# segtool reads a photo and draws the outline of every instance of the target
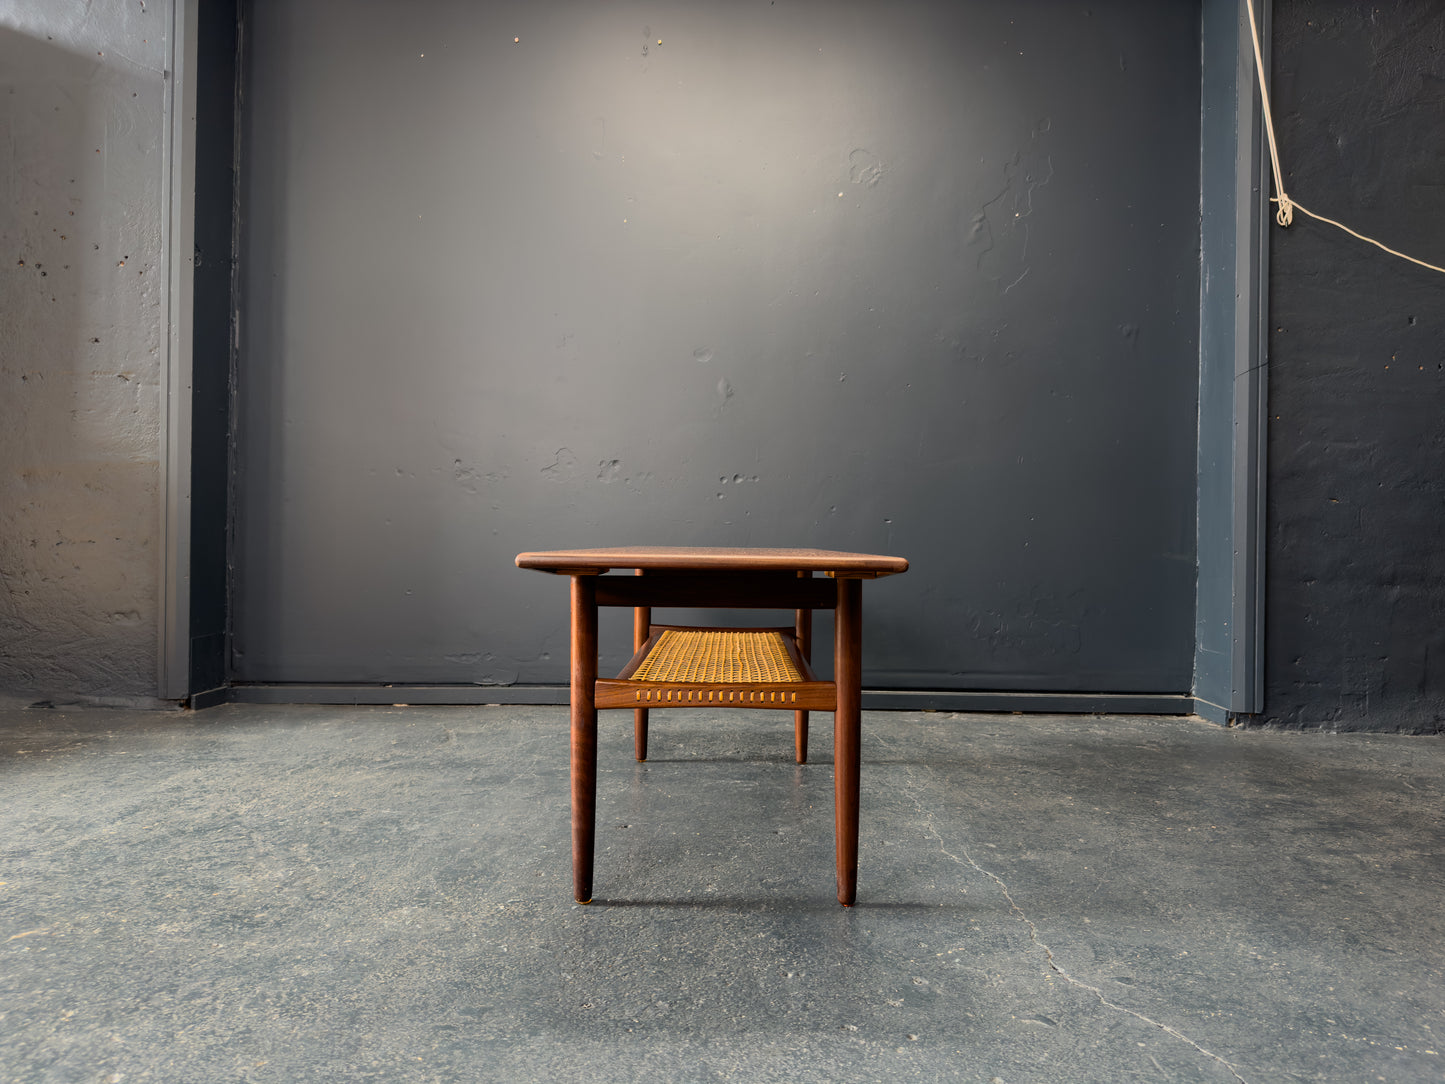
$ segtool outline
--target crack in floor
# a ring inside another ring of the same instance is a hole
[[[916,779],[915,786],[909,788],[909,793],[930,837],[937,841],[939,851],[959,865],[964,865],[990,880],[997,886],[1013,913],[1028,928],[1030,941],[1043,952],[1048,968],[1069,985],[1092,994],[1100,1004],[1109,1009],[1130,1016],[1158,1029],[1191,1047],[1200,1054],[1224,1066],[1240,1084],[1249,1084],[1233,1063],[1206,1048],[1174,1027],[1128,1007],[1111,1001],[1102,990],[1073,976],[1058,963],[1050,947],[1041,938],[1037,927],[1015,900],[1005,882],[996,874],[980,865],[972,856],[966,847],[960,846],[961,857],[948,849],[942,836],[935,826],[932,812],[927,810],[918,794]]]

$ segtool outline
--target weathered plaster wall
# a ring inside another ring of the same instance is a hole
[[[1294,227],[1272,231],[1266,721],[1295,727],[1445,731],[1445,275],[1415,267],[1297,213]],[[1288,193],[1308,207],[1429,262],[1445,265],[1445,13],[1438,0],[1276,0],[1273,55],[1275,113]]]
[[[166,337],[163,226],[164,73],[172,9],[168,0],[0,0],[0,694],[124,700],[151,697],[156,689],[161,409],[159,391]]]

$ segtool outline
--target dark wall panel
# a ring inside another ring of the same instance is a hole
[[[914,569],[868,593],[868,683],[921,688],[1188,692],[1193,667],[1199,216],[1199,5],[1153,2],[1057,3],[418,4],[256,0],[248,15],[235,669],[250,681],[560,682],[566,679],[563,585],[510,567],[519,549],[640,542],[825,546],[902,553]]]
[[[197,25],[195,227],[193,296],[192,453],[190,586],[190,691],[203,693],[227,682],[227,640],[229,628],[228,563],[233,391],[234,273],[236,68],[239,42],[238,10],[235,0],[209,0],[199,5]]]
[[[1297,213],[1294,227],[1272,234],[1268,574],[1265,720],[1275,724],[1348,729],[1445,730],[1445,282],[1445,276],[1416,267]],[[1287,190],[1306,206],[1430,262],[1445,265],[1445,133],[1440,116],[1445,94],[1445,12],[1436,0],[1406,0],[1360,5],[1338,0],[1280,0],[1274,6],[1274,98]]]

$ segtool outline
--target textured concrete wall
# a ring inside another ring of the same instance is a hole
[[[167,0],[5,0],[0,3],[0,694],[125,700],[150,697],[156,689],[161,411],[158,386],[164,363],[166,282],[163,255],[164,73],[172,7]]]
[[[1412,266],[1297,213],[1294,227],[1272,232],[1266,720],[1283,726],[1445,731],[1445,296],[1445,275]],[[1274,27],[1274,108],[1289,193],[1308,207],[1431,263],[1445,265],[1445,8],[1436,0],[1395,0],[1366,5],[1347,0],[1277,0]]]

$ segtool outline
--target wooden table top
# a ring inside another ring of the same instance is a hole
[[[529,552],[519,554],[515,560],[517,567],[555,572],[576,570],[602,572],[612,569],[710,571],[805,571],[877,576],[907,572],[909,562],[901,557],[805,548],[707,547],[642,546]]]

